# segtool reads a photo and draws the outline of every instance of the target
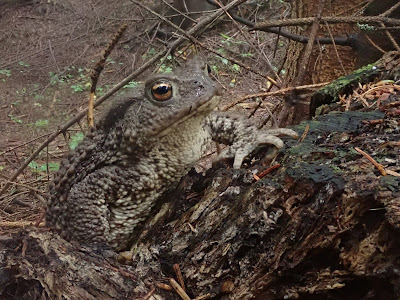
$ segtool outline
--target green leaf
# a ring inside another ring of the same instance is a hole
[[[58,163],[49,163],[48,166],[50,171],[54,171],[55,172],[59,170],[60,166],[60,164]]]
[[[23,61],[20,61],[17,63],[21,66],[26,67],[28,67],[31,66]]]
[[[29,166],[34,172],[38,172],[39,170],[39,165],[33,160],[28,164],[28,168]]]
[[[48,164],[45,163],[40,165],[36,162],[35,161],[31,161],[28,165],[32,170],[34,172],[47,172],[48,169],[51,172],[55,172],[59,170],[60,166],[60,164],[58,163],[49,162]]]
[[[74,93],[77,92],[83,92],[84,90],[83,86],[79,84],[77,85],[71,85],[71,89],[72,89]]]
[[[226,65],[228,64],[228,60],[225,58],[221,58],[222,63]]]
[[[254,56],[253,53],[249,52],[247,53],[242,53],[241,56],[244,57],[253,57]]]
[[[36,127],[42,127],[47,126],[49,122],[48,120],[40,119],[36,121],[35,124]]]
[[[240,71],[240,66],[236,64],[233,64],[232,69],[233,71],[238,72]]]
[[[71,136],[71,141],[69,143],[69,148],[72,150],[74,150],[77,146],[83,139],[84,138],[84,134],[81,132],[76,133],[75,135]]]
[[[55,172],[59,170],[60,166],[60,164],[58,163],[49,162],[48,165],[44,164],[40,166],[40,170],[43,172],[46,172],[48,168],[49,172]]]
[[[24,122],[22,120],[17,118],[10,114],[7,116],[11,118],[10,119],[16,123],[21,124]]]
[[[230,39],[232,38],[222,33],[219,34],[226,39]]]
[[[8,77],[11,76],[11,70],[5,69],[1,69],[0,72],[1,75],[4,75]]]
[[[133,81],[132,81],[127,84],[128,85],[123,86],[123,88],[134,88],[138,86],[139,82]]]

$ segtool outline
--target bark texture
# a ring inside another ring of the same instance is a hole
[[[388,167],[398,171],[400,159],[398,147],[378,147],[385,141],[398,141],[400,137],[399,118],[387,116],[379,125],[362,124],[361,121],[385,118],[382,112],[348,112],[329,114],[309,122],[310,130],[302,143],[287,140],[287,146],[278,158],[281,168],[257,181],[252,174],[263,170],[261,159],[250,162],[247,169],[235,170],[212,168],[205,176],[192,172],[182,180],[179,189],[167,195],[159,214],[148,225],[133,250],[131,265],[121,265],[105,248],[87,249],[67,242],[49,231],[29,229],[11,238],[3,240],[0,249],[0,294],[2,299],[181,299],[176,293],[155,287],[160,283],[168,283],[168,279],[175,276],[172,265],[179,264],[188,294],[192,299],[205,294],[210,299],[395,299],[400,296],[400,231],[400,177],[380,175],[371,163],[353,149],[357,146]],[[303,123],[296,128],[301,134],[307,123]]]

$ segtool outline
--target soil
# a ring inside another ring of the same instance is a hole
[[[0,189],[7,182],[19,167],[52,132],[87,106],[91,69],[99,59],[101,52],[122,24],[128,24],[128,28],[108,59],[98,84],[97,95],[101,96],[104,92],[124,78],[165,46],[148,31],[157,20],[130,1],[112,1],[12,0],[0,0],[0,132]],[[0,197],[0,235],[7,235],[40,220],[44,210],[47,185],[61,160],[83,135],[87,127],[83,119],[79,124],[75,124],[64,136],[60,136],[49,145],[14,182],[11,188]],[[256,70],[266,75],[271,75],[265,62],[267,58],[276,69],[280,68],[285,52],[285,42],[282,38],[277,41],[275,35],[261,32],[249,33],[244,28],[245,36],[238,30],[238,24],[220,23],[201,35],[201,40],[219,52],[239,59]],[[225,104],[238,99],[244,95],[262,91],[268,88],[267,80],[209,52],[184,45],[175,55],[186,57],[195,53],[206,61],[212,67],[214,76],[222,85],[225,91]],[[257,1],[261,6],[241,6],[241,13],[259,20],[270,17],[283,10],[281,1]],[[257,112],[256,117],[263,121],[268,115],[265,105],[271,110],[282,100],[278,98],[268,98]],[[146,71],[138,80],[142,80],[158,69],[165,72],[175,64],[168,59],[167,62]],[[254,99],[233,108],[240,109],[250,115],[257,103]],[[129,95],[129,87],[119,90],[117,97]],[[151,5],[151,0],[142,2]]]

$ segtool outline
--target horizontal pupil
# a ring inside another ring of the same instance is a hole
[[[168,92],[170,89],[170,87],[165,85],[166,86],[160,86],[156,88],[156,92],[159,94],[163,94],[168,93]]]

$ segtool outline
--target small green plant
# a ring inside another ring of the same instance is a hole
[[[48,120],[40,119],[36,121],[35,124],[36,127],[42,127],[47,126],[49,122]]]
[[[222,58],[221,56],[221,62],[225,65],[226,65],[230,62],[225,58]]]
[[[363,24],[357,23],[357,27],[361,30],[366,31],[373,31],[377,29],[375,27],[368,24]]]
[[[159,67],[159,71],[162,73],[170,73],[172,72],[172,68],[167,66],[164,64],[163,64]]]
[[[55,163],[49,162],[48,164],[44,163],[45,164],[39,164],[33,160],[28,165],[29,169],[30,167],[33,172],[45,172],[48,170],[51,172],[55,172],[59,170],[60,166],[60,164],[59,163]]]
[[[11,75],[11,70],[5,69],[0,69],[0,77],[2,82],[5,82],[6,80],[6,78],[1,78],[5,76],[7,77],[10,77]]]
[[[232,70],[236,72],[240,72],[240,66],[236,64],[233,64],[232,66]]]
[[[249,52],[245,53],[241,53],[241,56],[245,58],[248,57],[252,57],[255,55],[253,53]]]
[[[7,116],[14,122],[20,124],[21,124],[24,122],[20,119],[19,119],[16,117],[10,114]]]
[[[49,72],[50,80],[51,85],[54,85],[59,84],[60,85],[64,83],[64,79],[59,78],[58,74],[53,72]]]
[[[17,63],[21,66],[26,67],[28,67],[31,66],[23,61],[20,61]]]
[[[72,136],[71,137],[71,141],[69,143],[69,148],[72,150],[74,150],[83,139],[84,138],[84,134],[82,132],[78,132]]]
[[[139,82],[133,81],[130,82],[124,86],[122,87],[125,88],[134,88],[138,86]]]
[[[142,57],[145,58],[150,58],[156,54],[156,49],[154,48],[152,48],[148,50],[147,53],[143,54]]]
[[[7,76],[7,77],[11,76],[11,70],[5,69],[0,69],[0,74],[3,75]]]
[[[85,87],[81,84],[74,84],[76,85],[71,85],[71,89],[73,90],[73,93],[80,92],[81,92],[85,91]]]

